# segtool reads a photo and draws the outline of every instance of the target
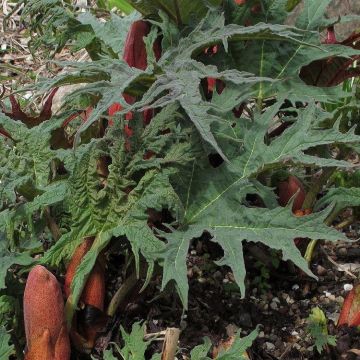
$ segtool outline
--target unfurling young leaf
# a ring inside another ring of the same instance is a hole
[[[327,325],[327,320],[323,311],[318,307],[314,307],[312,311],[308,318],[308,325],[307,329],[315,342],[315,346],[319,354],[324,350],[329,345],[336,346],[336,337],[328,334]]]

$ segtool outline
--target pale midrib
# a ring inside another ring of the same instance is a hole
[[[256,144],[257,144],[257,138],[255,138],[252,148],[247,161],[244,167],[243,173],[241,177],[231,184],[224,190],[220,193],[212,200],[201,209],[189,219],[189,223],[190,223],[204,211],[214,203],[224,194],[232,187],[245,178],[246,174],[246,170],[251,158],[252,158],[252,154],[254,153]]]

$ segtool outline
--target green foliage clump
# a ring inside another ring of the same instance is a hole
[[[259,13],[252,13],[253,0],[240,7],[233,0],[176,1],[169,7],[167,1],[140,0],[127,2],[129,17],[105,12],[104,21],[98,21],[96,11],[75,14],[68,3],[55,0],[30,0],[25,6],[23,16],[32,16],[34,29],[42,29],[45,22],[52,24],[42,36],[39,30],[33,39],[35,48],[46,45],[55,53],[69,43],[75,50],[85,48],[93,61],[58,63],[65,70],[53,78],[41,79],[34,85],[40,93],[69,84],[82,84],[68,98],[59,112],[36,126],[30,126],[4,113],[0,116],[0,168],[0,235],[0,296],[7,296],[10,282],[9,269],[14,270],[19,282],[22,273],[38,262],[61,271],[85,236],[95,236],[95,241],[76,271],[66,309],[70,323],[88,277],[100,253],[131,250],[136,274],[147,272],[145,287],[150,281],[157,265],[162,271],[162,291],[171,283],[175,285],[185,311],[188,305],[187,255],[192,241],[206,234],[223,249],[223,255],[215,264],[230,267],[244,297],[246,274],[243,247],[248,242],[260,243],[279,252],[284,260],[289,260],[310,276],[314,276],[292,239],[298,237],[334,241],[348,239],[329,225],[329,220],[346,207],[359,207],[359,184],[339,181],[340,186],[329,189],[334,180],[324,179],[320,190],[327,194],[318,201],[312,193],[314,213],[300,217],[293,216],[291,204],[281,208],[268,179],[278,170],[293,170],[314,180],[319,171],[330,169],[338,178],[353,167],[348,154],[359,152],[359,129],[352,115],[357,114],[357,93],[343,90],[342,82],[357,73],[356,65],[343,68],[360,50],[340,43],[326,44],[321,42],[319,33],[342,20],[326,18],[325,13],[329,0],[303,1],[304,8],[293,26],[285,25],[289,14],[300,1],[263,1]],[[127,33],[132,23],[144,16],[151,24],[151,31],[144,39],[147,52],[147,67],[143,70],[132,67],[122,60]],[[193,352],[194,358],[205,359],[209,348],[207,343]],[[144,125],[144,111],[155,110],[150,124]],[[153,48],[157,41],[161,41],[161,57],[157,62]],[[217,79],[218,91],[206,86],[209,78]],[[118,113],[109,115],[108,109],[115,104],[121,105]],[[9,319],[5,320],[0,325],[4,335]],[[134,97],[133,103],[126,102],[122,94]],[[5,344],[10,339],[8,334],[1,337]],[[218,160],[215,165],[208,160],[213,156]],[[88,107],[79,109],[85,98]],[[229,354],[220,359],[235,359]],[[132,330],[140,333],[142,328],[136,327]],[[310,191],[319,187],[309,184]],[[107,351],[104,358],[113,356]]]

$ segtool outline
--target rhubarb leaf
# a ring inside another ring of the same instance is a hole
[[[51,170],[51,162],[56,159],[62,158],[61,152],[50,148],[51,137],[53,132],[60,127],[63,120],[62,118],[54,119],[50,121],[46,121],[37,126],[30,129],[25,125],[19,121],[15,121],[0,113],[0,126],[10,133],[14,141],[6,141],[1,139],[0,144],[1,164],[0,169],[0,173],[2,180],[2,188],[6,196],[13,201],[14,191],[19,189],[21,186],[30,182],[34,185],[31,194],[26,193],[31,189],[25,189],[25,196],[30,198],[37,194],[36,188],[40,189],[48,184]]]
[[[360,188],[345,188],[339,187],[337,188],[333,188],[328,191],[315,205],[314,209],[316,211],[331,203],[335,203],[335,207],[337,211],[339,211],[347,207],[360,207]]]
[[[211,105],[203,99],[200,89],[200,80],[210,76],[238,85],[239,95],[233,105],[237,106],[242,98],[251,97],[254,92],[253,86],[262,86],[267,82],[271,83],[272,79],[261,75],[255,76],[248,72],[233,70],[219,71],[215,66],[206,66],[192,58],[202,53],[206,48],[213,45],[223,43],[226,47],[228,42],[241,42],[251,40],[261,40],[308,45],[302,41],[303,31],[291,27],[260,23],[252,26],[245,27],[233,24],[224,25],[224,16],[211,13],[186,37],[182,38],[177,46],[168,49],[159,60],[158,65],[162,69],[162,73],[152,78],[153,69],[151,65],[144,71],[129,67],[123,62],[119,60],[101,60],[91,63],[64,63],[72,72],[59,76],[53,81],[44,81],[41,86],[42,90],[68,83],[70,81],[75,82],[91,83],[73,92],[72,96],[91,93],[101,98],[93,112],[79,130],[84,131],[88,128],[104,114],[113,103],[118,102],[123,108],[121,114],[140,109],[162,107],[171,103],[179,102],[206,142],[212,145],[217,152],[225,157],[217,143],[211,130],[212,126],[221,120],[220,116],[211,110]],[[147,83],[148,89],[140,100],[131,105],[127,104],[120,94],[126,92],[138,94],[138,89],[141,82]],[[210,17],[213,23],[211,28],[207,25]]]
[[[312,308],[312,310],[307,320],[308,324],[307,325],[307,329],[311,336],[314,340],[316,349],[320,355],[324,349],[329,345],[336,346],[336,337],[328,334],[327,324],[327,320],[325,315],[323,311],[318,307]]]
[[[285,260],[291,260],[305,272],[311,275],[306,262],[292,240],[297,237],[333,240],[346,239],[344,235],[323,224],[331,209],[327,209],[323,212],[303,217],[294,217],[289,207],[284,208],[278,207],[272,209],[244,207],[246,195],[254,192],[254,183],[249,181],[263,171],[283,166],[284,161],[290,161],[296,164],[306,164],[322,166],[333,164],[347,167],[351,165],[347,162],[323,158],[305,153],[308,149],[320,144],[332,144],[340,142],[355,142],[360,138],[351,132],[342,134],[337,128],[324,129],[318,128],[321,122],[332,115],[318,109],[314,104],[310,104],[304,111],[300,111],[298,120],[269,144],[264,142],[268,128],[278,112],[281,102],[256,116],[252,122],[241,121],[236,124],[241,127],[244,141],[237,157],[233,157],[230,164],[224,164],[216,168],[202,168],[195,162],[183,174],[178,191],[185,206],[184,220],[178,230],[170,234],[164,234],[168,243],[162,254],[164,264],[163,289],[170,281],[174,280],[183,304],[187,307],[187,295],[188,291],[186,258],[191,239],[198,237],[206,230],[213,236],[213,241],[219,243],[224,251],[224,256],[217,264],[230,266],[243,296],[245,289],[245,267],[243,259],[243,241],[261,242],[272,248],[281,250]]]
[[[268,168],[273,168],[282,163],[289,162],[297,164],[304,164],[322,166],[331,166],[350,167],[351,165],[345,161],[341,161],[330,158],[322,158],[319,154],[313,155],[307,151],[312,148],[320,145],[326,145],[342,143],[347,144],[355,143],[359,141],[360,137],[354,134],[353,129],[344,133],[339,130],[337,122],[332,128],[323,128],[318,125],[327,119],[332,119],[333,115],[326,112],[318,108],[314,103],[310,103],[306,109],[299,111],[298,118],[296,122],[285,130],[281,135],[273,139],[269,144],[264,141],[266,137],[268,129],[271,125],[275,116],[279,110],[281,100],[277,105],[269,108],[262,114],[257,115],[252,124],[247,121],[238,122],[237,124],[242,130],[238,132],[243,134],[243,149],[240,149],[238,157],[234,157],[230,168],[233,171],[239,171],[240,179],[247,179]],[[303,135],[306,134],[306,141]]]
[[[129,0],[133,7],[144,15],[147,16],[153,15],[154,16],[158,15],[159,11],[160,10],[166,13],[177,25],[188,24],[191,22],[196,22],[203,18],[206,13],[210,7],[214,7],[221,4],[222,0],[211,0],[207,1],[201,0],[196,1],[186,0],[179,0],[173,1],[161,0],[155,2],[151,0]]]
[[[117,357],[114,356],[112,350],[105,350],[103,354],[103,356],[104,360],[117,360]],[[94,360],[97,358],[93,357],[91,358]]]
[[[152,272],[158,253],[162,251],[164,244],[156,235],[148,224],[148,213],[150,209],[160,212],[165,209],[173,214],[174,218],[182,216],[183,207],[170,179],[176,175],[180,166],[185,165],[195,157],[199,142],[192,128],[185,124],[175,104],[166,107],[156,115],[146,129],[139,130],[138,139],[134,136],[133,148],[129,152],[125,146],[125,140],[120,121],[115,124],[102,139],[94,139],[87,144],[81,145],[75,153],[74,163],[64,204],[72,219],[70,231],[64,233],[54,246],[49,249],[41,261],[55,265],[63,259],[69,258],[85,236],[96,236],[95,241],[78,268],[71,287],[72,293],[67,302],[66,310],[68,321],[70,321],[87,278],[98,256],[114,236],[128,239],[135,258],[137,274],[139,274],[140,254],[144,257],[148,264],[148,279]],[[101,183],[101,179],[98,173],[98,163],[104,156],[112,160],[108,168],[108,174],[105,185]],[[150,150],[156,151],[156,156],[145,160],[143,155]],[[142,118],[137,117],[132,120],[135,130],[137,122],[142,122]],[[164,133],[165,129],[171,133]]]
[[[250,334],[245,337],[241,338],[239,330],[235,335],[235,339],[233,343],[230,348],[221,351],[216,358],[218,360],[234,360],[239,359],[244,360],[248,358],[248,356],[245,356],[247,349],[251,347],[253,342],[254,342],[258,335],[258,329],[254,329]]]
[[[207,337],[205,338],[204,339],[204,344],[199,345],[192,349],[191,353],[190,351],[191,360],[210,360],[210,359],[207,355],[209,352],[212,345],[212,344],[209,338]]]
[[[94,32],[94,36],[100,40],[106,45],[110,47],[121,58],[124,48],[125,40],[130,26],[134,21],[139,20],[140,17],[138,13],[135,13],[130,16],[127,16],[123,18],[113,13],[111,13],[110,19],[104,23],[102,22],[89,12],[86,12],[79,15],[78,19],[82,24],[86,25],[90,25]]]
[[[234,62],[238,70],[251,72],[256,76],[266,77],[279,80],[275,83],[258,83],[256,96],[259,101],[274,96],[286,96],[289,100],[304,101],[315,100],[331,102],[343,97],[350,97],[351,95],[342,91],[341,87],[327,88],[330,86],[337,85],[346,78],[357,75],[355,71],[346,71],[352,62],[349,57],[358,56],[360,52],[350,46],[344,46],[340,44],[322,44],[318,33],[331,23],[326,16],[326,10],[331,0],[312,1],[308,0],[303,2],[303,8],[296,20],[296,28],[291,30],[299,33],[299,43],[291,42],[284,42],[278,43],[265,39],[261,41],[261,45],[256,41],[250,41],[246,43],[238,42],[230,42],[229,47],[231,58]],[[256,21],[269,23],[284,24],[287,17],[284,13],[287,5],[285,0],[262,4],[261,10]],[[249,14],[233,19],[238,23],[244,24],[253,15],[249,10]],[[319,66],[315,66],[315,62],[326,65],[326,69],[319,73]],[[251,64],[242,60],[251,56]],[[342,17],[336,20],[342,22]],[[348,64],[344,69],[344,63]]]
[[[14,346],[9,344],[10,342],[10,336],[9,334],[3,326],[1,326],[0,329],[0,358],[5,360],[11,358],[9,357],[15,354],[15,351]]]
[[[109,8],[116,7],[122,12],[128,15],[134,11],[134,8],[130,5],[129,1],[125,0],[109,0]]]
[[[134,323],[130,334],[127,333],[121,325],[121,334],[125,344],[119,351],[121,355],[124,360],[143,360],[145,357],[145,353],[150,342],[148,341],[144,341],[145,330],[145,326],[138,323]]]
[[[34,262],[34,260],[29,254],[25,252],[21,253],[10,252],[7,248],[4,239],[1,239],[0,246],[0,290],[6,288],[5,280],[9,269],[14,265],[18,265],[27,266]]]

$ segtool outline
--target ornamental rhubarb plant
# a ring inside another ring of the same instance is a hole
[[[115,2],[126,11],[120,12],[102,0],[83,12],[78,12],[62,1],[28,0],[21,11],[32,37],[32,49],[43,49],[42,56],[53,55],[65,48],[69,54],[81,50],[87,53],[87,61],[54,61],[54,75],[38,78],[25,89],[33,95],[24,107],[19,87],[3,93],[0,120],[0,297],[7,305],[7,314],[25,314],[25,327],[18,320],[14,326],[9,315],[0,321],[0,335],[5,334],[5,351],[20,358],[27,341],[26,356],[59,357],[66,358],[117,357],[128,358],[139,349],[141,356],[156,357],[161,346],[147,346],[153,338],[144,335],[145,328],[160,335],[168,327],[181,326],[180,344],[175,341],[171,350],[182,349],[184,357],[195,357],[198,350],[204,359],[211,358],[211,342],[196,346],[194,352],[182,341],[197,338],[192,332],[199,324],[184,319],[194,316],[194,309],[214,310],[203,285],[202,275],[221,296],[227,292],[225,282],[215,280],[215,271],[225,271],[238,298],[245,303],[253,301],[246,290],[253,285],[253,263],[271,264],[274,252],[310,277],[316,277],[293,240],[307,238],[318,244],[349,240],[341,228],[359,220],[360,183],[354,174],[360,150],[359,107],[359,34],[355,32],[342,39],[337,34],[338,25],[353,18],[347,16],[327,17],[328,0],[311,1],[159,0],[124,0]],[[251,340],[239,347],[236,339],[215,356],[220,359],[246,353],[252,358]],[[75,85],[55,111],[52,103],[55,92],[66,85]],[[345,310],[342,322],[353,323],[356,311]],[[218,328],[221,333],[208,335],[218,340],[224,337],[226,328],[208,326],[210,332]],[[145,323],[134,327],[135,346],[128,331],[139,319]],[[164,308],[171,309],[171,319],[162,315]],[[201,281],[197,281],[195,267],[202,274]],[[31,268],[25,290],[22,283]],[[40,107],[39,95],[48,97]],[[288,265],[281,261],[275,272]],[[56,273],[59,282],[44,267]],[[65,299],[60,291],[63,278]],[[113,350],[109,344],[113,341],[117,343]]]

